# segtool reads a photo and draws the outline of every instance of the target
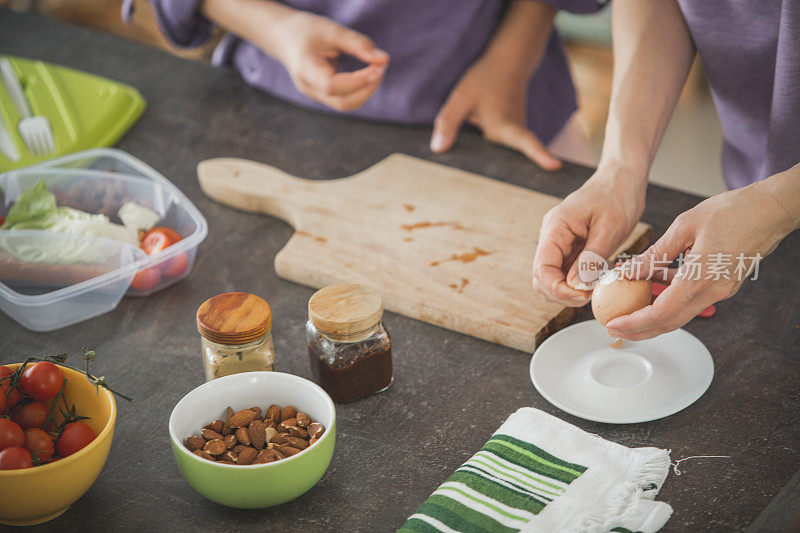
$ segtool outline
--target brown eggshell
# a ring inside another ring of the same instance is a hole
[[[650,280],[638,280],[618,279],[606,284],[600,283],[594,288],[591,301],[592,310],[595,317],[603,326],[615,318],[630,314],[649,305],[651,301],[651,288],[652,284]]]

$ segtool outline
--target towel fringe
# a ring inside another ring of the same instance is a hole
[[[640,463],[633,473],[633,479],[645,494],[646,498],[653,499],[660,489],[670,465],[670,461],[669,450],[653,449],[645,456],[640,456]]]
[[[731,456],[711,455],[703,455],[699,456],[690,456],[680,459],[676,460],[675,462],[670,464],[673,468],[674,473],[678,476],[682,475],[682,471],[678,467],[680,463],[690,459],[709,458],[731,458]]]

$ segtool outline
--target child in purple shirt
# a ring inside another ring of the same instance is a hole
[[[232,64],[247,82],[282,99],[318,110],[347,113],[358,117],[414,124],[435,124],[430,147],[437,153],[451,148],[463,123],[468,122],[480,128],[487,140],[515,148],[546,169],[559,169],[560,161],[547,149],[548,144],[563,156],[586,164],[593,161],[587,144],[573,121],[565,128],[576,109],[576,98],[561,42],[551,26],[557,7],[590,13],[602,5],[594,0],[511,0],[453,0],[449,1],[409,0],[288,0],[281,2],[266,0],[150,0],[163,34],[176,45],[184,47],[200,46],[210,38],[214,25],[229,31],[215,51],[212,62]],[[128,1],[123,14],[129,16],[132,3]]]

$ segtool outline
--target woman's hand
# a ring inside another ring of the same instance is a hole
[[[770,254],[784,237],[800,225],[800,164],[796,168],[741,189],[726,192],[710,198],[677,217],[666,233],[643,254],[632,259],[626,271],[631,278],[651,277],[672,282],[652,304],[632,314],[614,319],[607,324],[607,332],[613,337],[635,340],[648,339],[681,327],[710,305],[735,295],[760,258]],[[683,252],[687,252],[679,270],[665,268]]]
[[[578,273],[577,268],[582,252],[589,251],[608,259],[630,234],[642,214],[644,207],[646,181],[641,174],[617,168],[604,168],[598,170],[582,187],[565,198],[563,202],[551,209],[544,217],[533,266],[533,287],[549,299],[570,306],[583,306],[589,301],[591,292],[573,289]]]
[[[297,10],[292,16],[288,17],[281,30],[284,40],[277,53],[277,58],[284,64],[297,88],[304,94],[338,111],[352,111],[362,106],[380,85],[389,60],[389,55],[376,47],[368,37],[323,17]],[[353,56],[369,65],[359,70],[350,72],[337,72],[336,60],[344,54]]]
[[[464,122],[469,122],[481,130],[485,139],[519,151],[543,168],[549,170],[558,170],[562,163],[551,154],[533,132],[526,128],[528,79],[509,73],[503,63],[482,59],[471,66],[454,88],[436,118],[430,145],[432,151],[439,153],[449,150],[453,145]]]

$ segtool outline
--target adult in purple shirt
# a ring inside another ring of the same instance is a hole
[[[576,98],[561,42],[551,26],[557,8],[567,7],[579,12],[595,11],[603,4],[593,0],[510,0],[455,0],[451,1],[403,0],[150,0],[163,34],[177,46],[192,47],[208,41],[215,25],[230,32],[213,53],[212,63],[233,65],[248,83],[288,101],[319,110],[344,112],[359,117],[415,124],[434,124],[430,148],[437,153],[451,148],[463,123],[468,122],[478,127],[489,141],[503,144],[521,152],[547,170],[560,168],[560,162],[546,146],[551,145],[563,155],[583,163],[592,156],[573,121],[565,128],[576,109]]]
[[[723,164],[725,179],[732,190],[710,198],[679,216],[655,244],[631,261],[628,277],[659,277],[672,283],[650,306],[607,323],[607,332],[614,337],[636,340],[650,338],[682,326],[710,304],[734,295],[747,276],[737,271],[738,257],[757,258],[769,254],[786,235],[800,227],[800,10],[800,2],[792,0],[615,0],[613,4],[614,84],[603,152],[596,173],[580,188],[549,212],[542,227],[534,264],[534,286],[548,297],[574,307],[586,304],[591,293],[575,289],[581,259],[596,253],[607,258],[624,241],[643,212],[648,171],[696,52],[705,65],[724,133]],[[685,251],[693,262],[676,270],[661,269]],[[729,278],[716,274],[722,270]]]

